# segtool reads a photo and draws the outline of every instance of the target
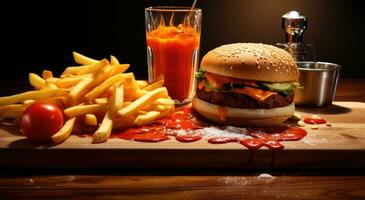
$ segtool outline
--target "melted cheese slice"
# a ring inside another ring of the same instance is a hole
[[[245,80],[228,77],[217,75],[212,73],[206,72],[205,75],[206,78],[212,86],[212,87],[216,88],[220,88],[225,84],[235,83],[244,84],[244,85],[256,87],[258,85],[253,81]]]
[[[253,86],[253,87],[235,88],[234,88],[232,92],[238,93],[240,94],[244,94],[253,98],[259,101],[264,101],[269,97],[272,95],[278,94],[276,92],[257,89],[258,88],[252,88],[258,85],[256,83],[255,81],[250,81],[244,80],[228,77],[217,75],[212,73],[206,72],[205,75],[206,78],[209,82],[212,87],[217,89],[221,88],[224,84],[237,83],[243,84],[247,86]],[[201,81],[198,86],[199,89],[202,89],[204,87],[203,82],[204,81]],[[208,91],[207,87],[206,90]]]

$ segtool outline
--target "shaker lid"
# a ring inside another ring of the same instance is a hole
[[[307,27],[307,17],[302,15],[300,12],[296,11],[289,11],[289,12],[283,15],[282,16],[282,26],[284,30],[287,28],[297,28],[305,30]]]

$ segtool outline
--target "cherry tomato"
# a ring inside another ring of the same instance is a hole
[[[63,115],[61,110],[56,106],[52,104],[44,103],[36,103],[31,105],[25,110],[21,119],[21,130],[29,140],[34,141],[50,141],[52,135],[62,128],[63,124]]]

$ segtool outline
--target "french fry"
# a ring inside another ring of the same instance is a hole
[[[73,77],[76,75],[70,74],[62,74],[61,73],[60,78],[68,78]],[[76,124],[77,124],[77,123],[76,122]]]
[[[93,73],[99,70],[107,65],[109,65],[109,62],[105,59],[102,60],[94,64],[81,66],[69,67],[67,67],[63,73],[64,74],[82,75],[84,74]]]
[[[137,83],[142,90],[144,87],[145,87],[149,85],[148,81],[142,80],[136,80]]]
[[[119,109],[123,106],[123,85],[120,86],[114,85],[112,95],[109,101],[108,109],[101,124],[96,132],[94,133],[93,138],[93,143],[97,143],[106,142],[110,136],[113,126],[113,121],[115,117],[118,110]]]
[[[57,89],[59,88],[55,85],[57,84],[52,83],[48,83],[46,82],[41,89],[42,90],[53,89]]]
[[[129,64],[119,64],[117,65],[113,65],[109,66],[112,68],[112,75],[120,74],[125,72],[130,66]]]
[[[69,137],[73,130],[76,119],[75,117],[66,121],[66,122],[62,128],[56,133],[52,136],[51,137],[52,141],[56,144],[58,144],[63,142]]]
[[[58,79],[59,80],[54,81],[54,85],[55,84],[60,88],[69,88],[76,85],[77,84],[83,79],[81,78],[87,77],[85,76],[73,76],[75,77],[70,77]]]
[[[102,98],[97,98],[95,99],[95,103],[101,105],[107,105],[108,103],[108,99],[104,97]],[[123,107],[124,107],[130,104],[132,102],[128,101],[124,101],[123,104],[122,108]]]
[[[24,100],[23,103],[24,105],[31,104],[35,102],[35,100],[30,99],[28,100]]]
[[[157,104],[165,106],[172,106],[174,105],[174,101],[169,98],[158,98],[160,99],[156,99],[153,103],[153,104]]]
[[[4,97],[0,97],[0,106],[5,105],[20,103],[24,101],[24,100],[28,100],[31,99],[36,100],[53,97],[62,96],[63,96],[69,93],[69,90],[65,89],[51,89],[47,90],[44,90],[30,91],[10,96]]]
[[[44,86],[45,82],[45,80],[41,77],[34,73],[29,73],[29,81],[32,86],[36,89],[40,89]]]
[[[91,126],[96,126],[97,124],[97,117],[93,114],[86,114],[84,119],[84,123]]]
[[[143,90],[147,91],[151,91],[158,88],[162,87],[164,83],[164,79],[160,79],[162,80],[159,80],[143,88]]]
[[[17,118],[21,117],[24,111],[30,104],[12,104],[10,105],[0,106],[0,117],[5,118]]]
[[[124,83],[125,87],[125,90],[138,90],[140,89],[139,86],[136,81],[133,73],[126,73],[125,75],[125,79]]]
[[[99,104],[100,105],[107,105],[108,103],[108,99],[104,97],[102,98],[97,98],[95,99],[95,103]]]
[[[151,103],[157,99],[160,98],[166,97],[168,96],[167,89],[164,87],[162,87],[149,92],[143,96],[132,102],[132,103],[118,111],[119,116],[122,117],[127,117],[135,113],[145,106]]]
[[[70,91],[69,98],[70,96],[69,103],[71,105],[76,105],[78,102],[81,96],[84,95],[86,89],[92,84],[93,80],[92,75],[85,77]]]
[[[43,79],[46,80],[52,78],[53,78],[53,74],[52,71],[47,70],[43,70],[42,75]]]
[[[136,80],[133,73],[125,73],[131,65],[127,64],[121,64],[117,58],[112,55],[110,57],[110,63],[107,59],[97,60],[85,56],[73,51],[73,56],[76,63],[82,66],[67,67],[60,77],[55,77],[51,71],[44,69],[41,76],[34,73],[29,73],[29,82],[34,88],[34,90],[10,96],[0,97],[0,120],[7,118],[13,118],[17,121],[19,121],[25,109],[29,106],[35,103],[49,103],[54,104],[63,110],[68,119],[64,125],[56,134],[52,136],[52,141],[57,144],[64,142],[69,137],[72,132],[83,131],[93,131],[97,128],[93,136],[93,143],[98,143],[107,141],[113,128],[128,128],[134,126],[141,126],[149,123],[156,119],[166,116],[174,111],[174,103],[168,95],[167,90],[163,85],[164,81],[163,76],[158,77],[154,82],[150,84],[146,81],[142,80]],[[102,121],[99,126],[98,121]]]
[[[152,104],[149,104],[146,106],[142,108],[142,110],[147,111],[157,111],[161,112],[166,110],[170,107],[166,106],[165,106],[158,104],[150,103]]]
[[[124,80],[124,76],[122,74],[118,74],[118,75],[113,76],[108,79],[96,87],[84,96],[90,102],[94,101],[94,99],[100,96],[106,89],[115,84],[118,82],[122,82]]]
[[[137,117],[133,123],[134,125],[138,126],[142,126],[147,124],[153,121],[154,120],[155,120],[160,117],[161,112],[155,111],[150,111],[145,114],[139,115]]]
[[[75,62],[81,65],[89,65],[94,64],[98,62],[99,61],[88,57],[76,52],[73,52],[73,57]]]
[[[71,107],[68,108],[64,110],[64,114],[70,118],[79,116],[87,114],[101,112],[105,112],[107,108],[105,105],[93,104],[91,105],[79,105]]]
[[[53,97],[41,99],[34,101],[34,103],[44,103],[53,104],[61,108],[63,108],[65,105],[65,97],[63,96],[59,96],[61,97]],[[25,102],[26,101],[22,102],[25,103]]]
[[[110,57],[110,61],[111,65],[119,65],[120,64],[118,60],[115,56],[111,55]]]

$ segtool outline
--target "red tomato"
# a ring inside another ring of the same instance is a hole
[[[63,124],[63,115],[61,110],[56,106],[52,104],[42,103],[36,103],[29,106],[24,112],[21,121],[21,130],[29,140],[34,141],[50,141],[52,135],[62,128]]]

